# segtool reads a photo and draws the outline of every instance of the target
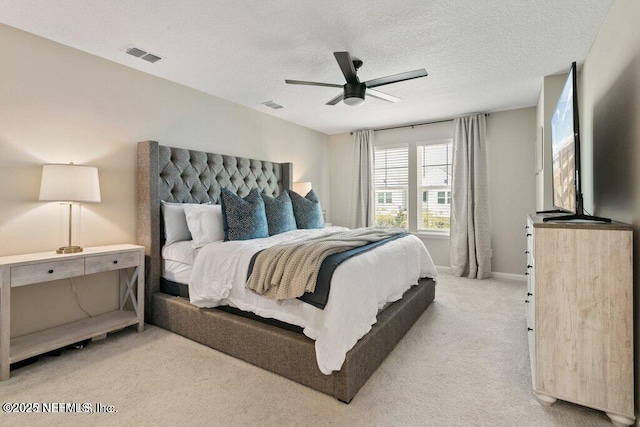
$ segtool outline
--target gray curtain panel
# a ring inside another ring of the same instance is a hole
[[[374,151],[373,146],[374,134],[374,130],[361,130],[354,132],[353,138],[353,170],[354,174],[353,189],[352,223],[354,228],[374,226]]]
[[[452,275],[461,276],[466,273],[469,278],[483,279],[491,276],[491,265],[492,253],[490,237],[490,224],[488,194],[487,163],[486,117],[482,114],[456,118],[454,122],[453,171],[450,242],[450,262]]]

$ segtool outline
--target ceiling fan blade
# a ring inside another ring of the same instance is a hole
[[[344,93],[340,93],[339,95],[335,97],[328,101],[325,105],[335,105],[341,101],[342,101],[344,97]]]
[[[290,80],[286,79],[284,83],[291,84],[304,85],[319,86],[341,88],[344,86],[342,85],[316,82],[304,81],[294,80]]]
[[[370,80],[364,83],[368,87],[366,88],[371,88],[389,84],[404,81],[427,76],[428,74],[425,69],[420,69],[411,71]]]
[[[367,95],[368,96],[395,103],[400,101],[403,99],[372,89],[367,89],[366,93]]]
[[[334,52],[335,57],[348,84],[349,83],[353,83],[357,84],[359,81],[356,75],[356,71],[351,58],[349,52]]]

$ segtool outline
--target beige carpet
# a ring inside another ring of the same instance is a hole
[[[109,335],[108,339],[93,343],[83,350],[67,351],[60,357],[43,357],[38,363],[13,371],[11,380],[0,383],[0,402],[71,402],[112,405],[117,413],[0,414],[0,425],[223,425],[269,425],[500,426],[612,426],[604,413],[560,401],[547,409],[538,403],[531,391],[524,304],[526,289],[525,283],[500,280],[475,281],[441,275],[434,302],[349,405],[288,380],[153,326],[141,334],[128,330]]]

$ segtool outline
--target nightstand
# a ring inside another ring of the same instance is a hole
[[[144,246],[123,244],[85,248],[83,252],[71,254],[59,254],[49,252],[0,257],[0,381],[10,378],[10,364],[84,340],[103,335],[107,333],[133,325],[137,325],[138,333],[144,330]],[[119,270],[120,286],[120,309],[115,311],[66,324],[12,339],[10,337],[11,288],[62,279],[82,276],[111,270]],[[130,300],[133,310],[124,309]],[[134,268],[132,275],[127,274],[126,268]]]

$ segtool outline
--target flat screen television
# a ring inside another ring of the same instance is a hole
[[[553,204],[561,212],[571,214],[544,218],[544,221],[571,220],[582,220],[610,222],[610,219],[597,217],[585,214],[581,189],[579,116],[578,110],[577,74],[576,62],[573,62],[564,86],[551,119],[552,174],[553,190]]]

